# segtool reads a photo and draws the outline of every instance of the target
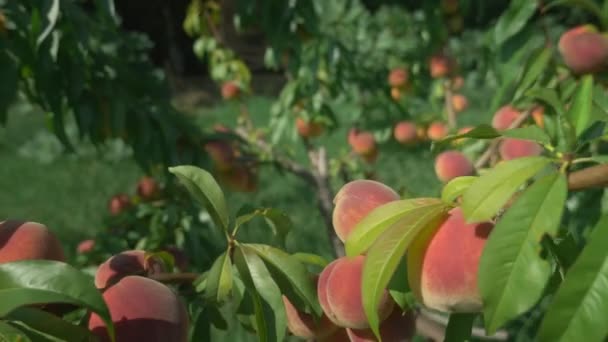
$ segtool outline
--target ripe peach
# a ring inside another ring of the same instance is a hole
[[[317,320],[310,314],[304,312],[298,311],[296,307],[292,304],[286,296],[282,296],[287,319],[287,325],[290,332],[295,336],[307,339],[312,339],[325,337],[333,333],[338,328],[326,315],[322,315],[322,317]]]
[[[351,129],[348,137],[348,141],[352,148],[354,152],[360,155],[364,156],[369,155],[373,155],[376,149],[376,142],[374,136],[369,132],[362,132],[356,129]]]
[[[393,88],[401,88],[405,86],[408,80],[408,74],[407,69],[403,68],[395,68],[389,73],[388,80],[389,85]]]
[[[530,156],[539,156],[542,152],[542,148],[540,145],[533,141],[518,139],[508,138],[504,138],[500,144],[499,149],[499,154],[503,160],[510,160],[523,157]]]
[[[430,73],[432,78],[440,78],[446,76],[451,72],[453,61],[446,56],[442,55],[436,55],[432,56],[429,62]]]
[[[221,93],[223,98],[227,100],[233,99],[237,98],[240,94],[241,89],[237,83],[233,81],[230,81],[223,83],[221,87]]]
[[[162,267],[160,263],[150,258],[146,259],[145,251],[139,250],[132,250],[122,252],[111,257],[98,267],[95,277],[95,286],[99,289],[105,289],[111,286],[122,278],[131,275],[146,275],[161,271]]]
[[[452,107],[456,113],[464,111],[468,106],[468,101],[466,97],[462,95],[458,94],[454,94],[452,97]]]
[[[563,58],[566,65],[576,74],[594,73],[605,70],[608,65],[608,37],[600,33],[591,25],[583,25],[566,31],[559,39],[558,48]]]
[[[531,115],[536,125],[542,128],[544,128],[544,107],[540,106],[538,106],[532,111]]]
[[[493,227],[493,223],[486,223],[466,224],[461,208],[457,207],[451,210],[446,220],[433,229],[427,229],[414,239],[407,252],[408,280],[414,295],[422,304],[429,308],[446,312],[478,312],[483,307],[477,284],[477,276],[480,258],[487,239]]]
[[[430,140],[435,141],[441,140],[447,136],[449,131],[447,125],[441,122],[435,121],[437,122],[432,122],[429,126],[427,130],[427,135]]]
[[[379,206],[395,200],[399,200],[400,196],[391,188],[379,182],[368,180],[355,180],[344,185],[336,195],[333,201],[335,205],[332,217],[332,222],[337,235],[342,241],[346,241],[350,233],[360,221],[374,209]]]
[[[407,121],[401,121],[396,124],[394,128],[394,136],[397,141],[402,144],[410,144],[415,143],[418,139],[417,132],[417,128],[415,123]]]
[[[116,341],[147,341],[154,342],[169,341],[186,342],[188,337],[188,327],[189,323],[188,314],[184,305],[178,297],[171,289],[159,282],[140,276],[127,276],[104,292],[103,297],[109,309],[111,317],[115,327]],[[92,313],[88,324],[89,330],[103,341],[110,341],[106,326],[98,315]]]
[[[95,245],[95,240],[91,239],[87,239],[89,240],[84,240],[79,243],[77,247],[77,250],[78,254],[85,254],[89,253],[94,249]]]
[[[323,132],[323,127],[320,123],[312,121],[306,121],[300,117],[298,117],[295,122],[297,131],[300,136],[304,138],[310,138],[320,136]]]
[[[495,129],[500,130],[505,130],[509,128],[518,117],[521,113],[517,109],[510,105],[507,105],[502,107],[495,113],[492,121],[492,125]]]
[[[247,165],[237,164],[232,169],[218,172],[218,180],[229,188],[234,191],[241,192],[254,192],[257,188],[257,174],[255,170],[246,166]]]
[[[60,261],[64,261],[65,259],[63,251],[60,242],[47,227],[39,223],[33,222],[27,222],[12,220],[0,222],[0,264],[5,263],[22,260],[36,260],[40,259]]]
[[[158,196],[160,192],[160,188],[158,184],[154,178],[147,176],[140,179],[137,186],[137,192],[140,197],[145,200],[149,200],[154,199]]]
[[[123,193],[115,195],[111,198],[108,204],[108,209],[111,215],[115,216],[120,214],[125,210],[131,206],[131,201],[128,195]]]
[[[363,266],[365,256],[357,256],[355,257],[343,257],[338,259],[334,262],[322,272],[318,285],[319,301],[326,301],[322,306],[327,316],[334,320],[338,326],[349,328],[362,329],[370,328],[363,308],[361,287]],[[391,312],[394,306],[394,302],[390,298],[387,290],[385,290],[378,308],[378,313],[381,320],[384,320]]]
[[[443,182],[448,182],[452,179],[457,177],[470,175],[474,173],[474,168],[472,164],[465,155],[458,151],[451,150],[443,152],[436,157],[435,164],[435,171],[438,178]]]
[[[414,314],[410,311],[403,313],[399,308],[395,308],[389,317],[380,324],[380,335],[383,341],[394,342],[408,342],[412,340],[415,332],[415,319]],[[360,330],[354,329],[346,329],[351,342],[377,342],[378,340],[371,329],[364,329]]]
[[[205,144],[204,147],[206,151],[209,155],[215,166],[218,170],[223,171],[230,170],[234,165],[236,157],[234,149],[228,142],[224,141],[210,141]]]

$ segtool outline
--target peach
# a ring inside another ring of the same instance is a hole
[[[416,131],[418,140],[423,141],[427,139],[428,138],[427,134],[427,130],[426,128],[422,126],[418,126]]]
[[[500,108],[493,116],[492,125],[495,129],[500,130],[505,130],[509,128],[518,117],[522,113],[511,105],[507,105]]]
[[[112,197],[108,203],[108,209],[111,215],[115,216],[120,214],[130,207],[131,205],[131,201],[128,195],[123,193],[116,195]]]
[[[287,325],[290,332],[295,336],[307,339],[323,338],[333,333],[338,327],[325,315],[318,319],[307,313],[299,311],[289,300],[286,296],[282,296],[287,319]],[[315,281],[318,285],[318,276]]]
[[[304,138],[310,138],[320,136],[323,132],[323,125],[317,122],[310,121],[306,121],[300,117],[298,117],[295,122],[297,131],[300,136]]]
[[[532,111],[531,115],[536,125],[542,128],[544,128],[544,107],[540,106],[538,106]]]
[[[219,181],[230,189],[234,191],[241,192],[252,192],[256,191],[258,181],[257,176],[257,172],[253,169],[246,166],[247,165],[237,164],[232,169],[224,171],[220,171],[217,175]]]
[[[351,129],[350,133],[349,131],[348,141],[352,148],[354,152],[360,155],[364,156],[369,155],[373,155],[376,150],[376,142],[374,136],[369,132],[363,132],[356,129]]]
[[[394,87],[390,89],[391,98],[395,101],[399,101],[401,98],[402,94],[402,90],[399,88]]]
[[[591,25],[583,25],[569,30],[562,34],[558,44],[558,48],[563,58],[566,65],[576,74],[582,74],[599,72],[605,70],[608,65],[608,37],[600,33]]]
[[[144,200],[149,200],[154,199],[158,196],[160,192],[160,188],[158,184],[154,178],[146,176],[139,180],[137,187],[137,192],[140,197]]]
[[[400,196],[392,189],[382,183],[370,180],[355,180],[344,185],[336,195],[333,201],[335,205],[332,216],[332,222],[337,235],[342,241],[346,241],[349,235],[358,223],[374,209],[379,206],[395,200],[399,200]]]
[[[0,264],[5,263],[22,260],[36,260],[40,259],[60,261],[66,260],[60,243],[53,233],[44,225],[34,222],[27,222],[12,220],[0,222]]]
[[[432,78],[439,78],[447,76],[451,72],[453,61],[446,56],[442,55],[436,55],[432,56],[429,62],[430,73]]]
[[[416,125],[412,122],[406,121],[401,121],[396,124],[394,130],[394,136],[397,141],[402,144],[411,144],[416,142],[418,138],[417,133],[417,129]]]
[[[479,312],[482,308],[482,302],[477,284],[479,261],[487,239],[494,225],[488,222],[472,224],[466,224],[461,208],[457,207],[451,210],[446,220],[431,229],[426,229],[416,237],[408,249],[407,256],[408,278],[410,286],[415,297],[424,305],[429,308],[446,312]]]
[[[465,134],[467,133],[473,129],[475,127],[470,126],[466,126],[461,128],[457,131],[458,136],[459,135]],[[467,138],[461,138],[453,141],[456,144],[460,144],[467,140]]]
[[[432,122],[429,126],[427,130],[427,135],[430,140],[435,141],[441,140],[447,136],[449,131],[447,125],[441,122],[435,121],[437,122]]]
[[[435,171],[438,178],[443,182],[448,182],[452,179],[457,177],[471,175],[474,173],[474,168],[472,164],[465,155],[458,151],[451,150],[443,152],[436,157],[435,162]]]
[[[452,106],[453,110],[457,113],[464,111],[468,106],[468,101],[466,97],[462,95],[458,94],[454,94],[452,97]]]
[[[150,258],[146,259],[146,255],[145,251],[139,250],[132,250],[122,252],[111,257],[98,267],[95,277],[95,286],[99,289],[105,289],[111,286],[122,278],[131,275],[146,275],[158,272],[162,270],[162,267],[160,263]]]
[[[503,160],[510,160],[523,157],[530,156],[539,156],[542,152],[542,147],[537,143],[533,141],[518,139],[506,138],[501,141],[499,148],[499,154]]]
[[[404,313],[397,307],[390,316],[380,324],[379,330],[382,341],[393,342],[408,342],[412,340],[415,332],[415,319],[414,315],[410,310]],[[354,329],[346,329],[351,342],[377,342],[378,340],[371,329],[364,329],[360,330]]]
[[[408,80],[408,74],[407,69],[403,68],[396,68],[392,70],[391,70],[388,77],[388,84],[393,88],[401,88],[405,86]]]
[[[204,147],[206,151],[209,155],[215,166],[218,170],[223,171],[230,170],[234,165],[236,158],[234,148],[228,142],[224,141],[210,141],[205,144]]]
[[[127,341],[165,341],[186,342],[188,338],[188,331],[189,319],[185,306],[178,297],[171,289],[159,282],[140,276],[127,276],[104,292],[103,297],[108,307],[115,328],[116,342]],[[92,314],[89,320],[88,329],[102,341],[110,341],[106,326],[98,315]]]
[[[237,98],[240,94],[241,89],[237,83],[233,81],[228,81],[224,83],[223,83],[221,87],[221,94],[224,99],[228,100]]]
[[[86,254],[92,252],[95,247],[95,240],[91,239],[87,239],[89,240],[84,240],[79,243],[77,247],[77,253],[80,254]]]
[[[362,329],[370,328],[363,308],[361,287],[363,267],[365,256],[357,256],[355,257],[343,257],[338,259],[332,263],[322,272],[318,285],[318,293],[320,302],[325,313],[329,317],[339,326],[347,328]],[[385,290],[380,302],[378,309],[378,314],[381,321],[388,317],[394,307],[394,303],[390,298],[388,291]]]

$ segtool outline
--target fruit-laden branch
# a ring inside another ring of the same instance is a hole
[[[498,147],[500,142],[500,138],[497,138],[492,140],[490,144],[486,150],[477,160],[474,165],[475,169],[479,169],[484,167],[497,152]],[[509,126],[508,129],[516,128],[523,124],[530,116],[534,108],[530,108],[517,117]]]
[[[608,186],[608,167],[607,163],[602,165],[597,165],[573,172],[568,175],[568,189],[574,191],[587,189],[589,188],[604,187]]]

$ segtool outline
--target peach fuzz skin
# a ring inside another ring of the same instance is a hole
[[[40,259],[60,261],[64,261],[65,259],[61,245],[59,241],[46,226],[35,222],[27,222],[12,220],[0,222],[0,264],[5,263],[22,260],[35,260]]]
[[[477,284],[477,277],[480,257],[488,237],[493,227],[493,223],[466,224],[460,208],[455,208],[450,211],[446,220],[433,229],[427,229],[417,236],[408,249],[407,258],[409,284],[418,301],[429,308],[445,312],[477,312],[481,310],[482,303]]]
[[[332,222],[337,235],[344,242],[348,237],[350,233],[361,220],[375,208],[386,203],[400,199],[399,195],[391,188],[379,182],[368,180],[355,180],[344,185],[336,195],[334,199],[335,206],[333,211]]]

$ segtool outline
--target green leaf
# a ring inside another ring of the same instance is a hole
[[[579,138],[578,144],[579,148],[604,136],[606,125],[606,121],[596,121],[592,124],[582,132]]]
[[[579,136],[588,126],[591,120],[593,101],[593,74],[588,74],[581,77],[581,80],[573,99],[572,104],[566,115],[569,121],[574,128],[577,136]]]
[[[25,324],[32,329],[65,341],[88,341],[92,339],[91,332],[86,328],[72,324],[55,315],[39,309],[28,307],[22,307],[11,311],[4,319],[11,321],[19,321]]]
[[[495,226],[484,248],[479,267],[479,287],[484,305],[484,320],[488,333],[492,333],[506,322],[520,315],[531,308],[540,298],[551,273],[551,266],[549,262],[541,258],[541,239],[545,234],[554,235],[558,230],[567,195],[567,182],[564,174],[555,172],[538,180],[522,193]],[[526,283],[526,291],[521,291],[519,287],[521,283]]]
[[[596,226],[590,236],[586,246],[568,272],[563,282],[554,297],[540,326],[536,341],[603,341],[608,334],[608,326],[600,320],[604,317],[608,317],[608,258],[608,250],[605,245],[608,240],[608,216],[604,216]]]
[[[525,95],[533,99],[538,100],[550,106],[558,115],[562,115],[563,113],[564,106],[559,97],[555,89],[552,89],[540,87],[536,87],[526,91]]]
[[[26,260],[0,264],[0,317],[5,316],[17,308],[28,305],[46,303],[66,303],[84,307],[98,314],[105,323],[111,336],[113,336],[114,330],[109,311],[100,293],[95,287],[90,277],[67,264],[55,261],[41,260]]]
[[[438,147],[443,146],[449,142],[459,139],[463,138],[486,139],[493,139],[501,135],[498,131],[491,126],[490,125],[482,124],[463,134],[453,135],[448,136],[436,143],[433,143],[433,149],[437,149]]]
[[[594,1],[590,0],[557,0],[548,3],[545,9],[546,10],[552,9],[553,7],[560,6],[577,6],[595,15],[602,23],[604,27],[608,26],[608,18],[600,8]]]
[[[587,158],[591,161],[602,164],[608,163],[608,155],[596,155],[598,156],[594,156]]]
[[[19,88],[18,85],[19,78],[18,77],[18,69],[13,60],[4,52],[0,52],[0,80],[3,80],[0,83],[0,125],[4,125],[6,122],[8,109],[15,99]]]
[[[394,201],[381,205],[373,210],[359,222],[350,234],[345,244],[346,254],[352,256],[363,254],[385,230],[405,216],[410,214],[412,211],[422,207],[433,206],[442,203],[439,199],[433,198],[420,198],[416,199],[411,199]]]
[[[208,300],[211,300],[216,303],[223,303],[231,293],[233,280],[232,277],[232,266],[230,258],[226,252],[220,255],[215,261],[210,269],[206,279],[205,296]]]
[[[551,139],[547,133],[542,129],[535,125],[530,126],[519,128],[510,129],[502,132],[502,136],[506,137],[534,141],[539,143],[543,145],[551,145]]]
[[[450,314],[448,323],[445,334],[445,338],[444,342],[457,342],[470,341],[470,339],[474,321],[477,314],[471,313],[453,313]]]
[[[316,294],[316,288],[310,280],[310,277],[305,265],[299,262],[296,258],[281,250],[268,245],[258,244],[247,244],[243,245],[254,251],[267,263],[272,266],[274,270],[281,273],[287,280],[289,288],[281,288],[282,292],[291,300],[290,294],[294,293],[304,300],[306,304],[317,316],[321,315],[322,311],[319,305]],[[293,302],[297,302],[297,298],[294,298]],[[281,282],[279,286],[283,285]]]
[[[469,187],[478,177],[474,176],[464,176],[451,179],[443,188],[441,196],[442,201],[449,204],[453,203],[456,199],[464,193]]]
[[[532,177],[551,162],[551,160],[543,157],[525,157],[504,162],[498,165],[493,169],[478,178],[468,189],[463,196],[462,208],[465,217],[468,223],[488,221],[498,213],[498,212],[524,182]]]
[[[44,30],[38,37],[36,43],[38,48],[42,44],[45,39],[50,35],[54,28],[59,18],[60,12],[60,0],[52,0],[52,2],[46,16],[47,17],[48,23]]]
[[[291,256],[303,263],[313,265],[319,266],[323,268],[327,266],[329,263],[326,259],[318,255],[309,253],[297,252],[299,253],[295,253]]]
[[[240,245],[235,251],[234,256],[236,265],[243,280],[248,287],[253,289],[268,305],[273,311],[263,310],[265,318],[271,324],[274,329],[268,332],[270,341],[283,341],[285,333],[285,328],[287,324],[285,310],[280,289],[274,280],[262,259],[257,255],[256,251],[244,245]]]
[[[380,323],[377,310],[383,293],[401,261],[410,243],[423,229],[434,227],[444,218],[449,206],[443,203],[424,206],[410,211],[399,220],[393,224],[376,240],[368,251],[365,259],[363,271],[362,290],[363,306],[371,328],[378,337]]]
[[[246,207],[239,211],[249,210],[248,213],[238,215],[236,219],[233,235],[236,234],[241,226],[256,217],[263,217],[268,225],[272,230],[275,236],[277,236],[282,243],[284,243],[286,237],[292,226],[291,220],[287,214],[279,209],[269,208],[258,208]]]
[[[535,1],[521,0],[512,0],[508,8],[499,18],[494,30],[494,36],[496,44],[500,45],[523,29],[528,21],[536,11],[537,4]]]
[[[552,49],[547,47],[543,47],[536,56],[532,59],[530,64],[520,82],[518,88],[515,98],[519,98],[521,94],[533,85],[542,74],[546,68],[551,58],[552,54]]]
[[[211,174],[204,170],[195,166],[184,165],[182,166],[170,167],[169,171],[175,175],[184,185],[193,197],[206,208],[213,220],[215,225],[227,232],[229,217],[227,206],[224,195],[220,187]]]
[[[26,336],[26,334],[16,327],[4,321],[0,320],[0,342],[28,342],[32,341]]]

